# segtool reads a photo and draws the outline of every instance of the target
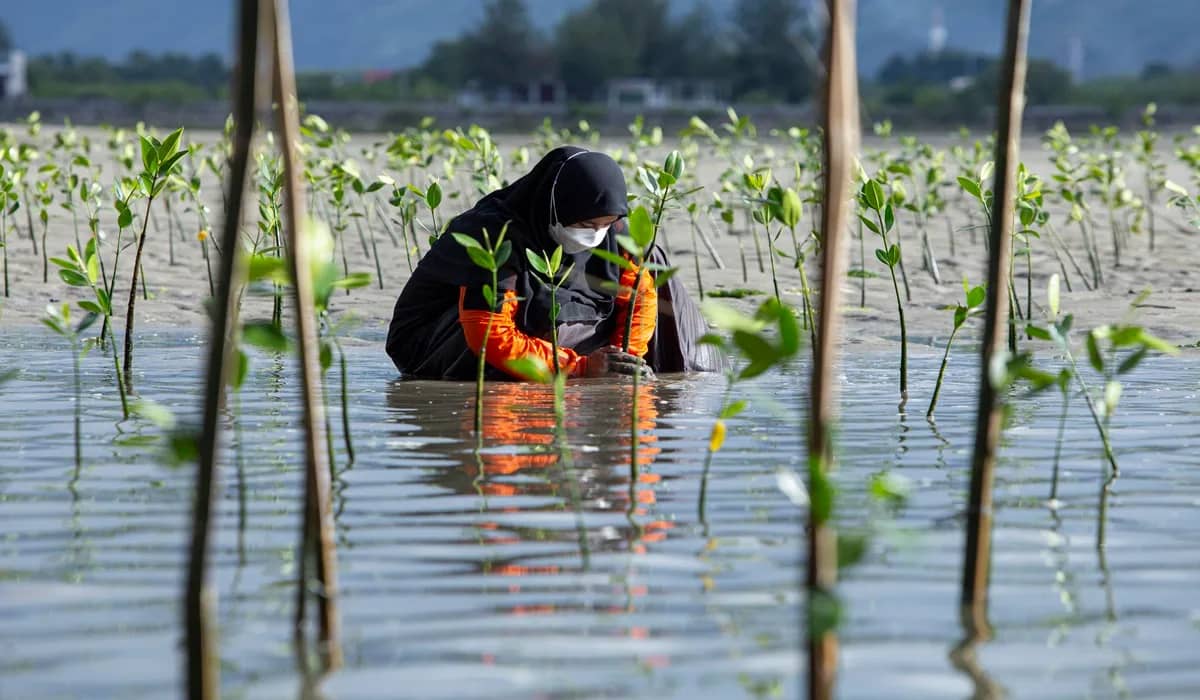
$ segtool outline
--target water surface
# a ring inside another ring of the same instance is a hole
[[[747,385],[750,409],[730,423],[729,438],[712,465],[706,518],[696,508],[708,432],[725,388],[720,377],[661,378],[639,393],[638,473],[630,475],[630,384],[587,380],[567,387],[569,469],[554,444],[551,396],[546,387],[497,383],[487,388],[484,450],[474,451],[471,384],[399,381],[377,343],[351,346],[350,411],[357,460],[347,465],[336,404],[331,410],[339,462],[335,487],[346,667],[322,684],[326,698],[417,697],[793,697],[799,694],[804,512],[778,488],[778,473],[802,465],[802,364]],[[1070,412],[1057,509],[1047,508],[1059,399],[1054,393],[1020,401],[1007,431],[996,483],[997,506],[990,616],[995,638],[978,648],[974,669],[955,668],[949,653],[962,637],[956,610],[975,377],[966,353],[951,366],[936,427],[922,418],[938,357],[914,358],[910,415],[896,414],[894,358],[859,353],[845,359],[839,472],[841,525],[873,532],[865,559],[842,575],[845,614],[840,697],[966,698],[987,682],[1014,697],[1194,697],[1200,693],[1200,605],[1193,591],[1200,571],[1200,409],[1195,358],[1150,360],[1130,377],[1113,432],[1122,473],[1112,492],[1104,557],[1096,546],[1101,459],[1090,420],[1080,402]],[[153,425],[121,420],[106,358],[95,352],[83,361],[84,467],[73,466],[71,357],[46,335],[7,333],[0,358],[22,374],[0,391],[0,698],[162,698],[179,693],[180,598],[193,471],[163,466]],[[289,634],[301,480],[293,367],[278,358],[259,356],[239,398],[231,400],[212,566],[219,597],[223,687],[229,698],[297,697],[301,685]],[[169,332],[140,343],[138,389],[190,421],[196,418],[201,356],[196,337]],[[886,470],[912,485],[908,501],[894,512],[865,497],[869,479]]]

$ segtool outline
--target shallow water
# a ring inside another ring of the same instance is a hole
[[[779,490],[776,472],[802,464],[802,365],[750,384],[751,409],[731,422],[726,446],[714,459],[705,524],[698,519],[697,500],[708,431],[725,387],[719,377],[661,378],[638,395],[643,441],[631,490],[628,424],[633,387],[619,382],[575,382],[566,393],[573,473],[552,448],[551,392],[542,386],[489,385],[483,453],[474,455],[471,384],[399,382],[377,344],[349,348],[351,413],[357,461],[346,467],[337,406],[331,411],[339,456],[336,498],[346,668],[323,682],[326,697],[795,697],[801,690],[802,511]],[[1085,407],[1076,402],[1069,416],[1057,512],[1046,507],[1059,401],[1053,393],[1019,402],[999,466],[990,618],[995,638],[977,648],[975,678],[1015,697],[1194,697],[1200,693],[1200,605],[1193,591],[1200,570],[1199,361],[1189,358],[1150,360],[1130,377],[1113,433],[1122,472],[1110,498],[1106,557],[1096,549],[1100,456]],[[71,361],[48,336],[6,332],[0,360],[23,371],[0,392],[0,698],[156,698],[176,696],[181,676],[179,610],[193,473],[162,466],[149,423],[121,422],[106,358],[94,352],[84,362],[84,467],[73,468]],[[966,351],[951,365],[935,431],[922,416],[939,357],[914,357],[910,415],[896,415],[894,358],[863,353],[845,358],[839,479],[843,526],[872,522],[875,533],[863,562],[844,572],[840,590],[846,601],[839,697],[965,698],[974,691],[972,676],[950,663],[950,652],[962,635],[956,611],[975,375]],[[297,697],[300,684],[289,633],[301,478],[292,366],[259,356],[240,398],[221,481],[213,573],[219,597],[223,687],[228,698]],[[189,419],[196,417],[201,355],[196,338],[175,333],[145,339],[138,348],[139,391]],[[911,481],[911,496],[899,510],[888,514],[864,496],[869,477],[886,469]],[[579,513],[573,505],[572,473],[579,480]]]

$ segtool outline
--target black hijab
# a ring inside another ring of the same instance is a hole
[[[517,324],[532,335],[548,335],[552,288],[529,268],[525,250],[550,253],[558,246],[549,233],[552,217],[551,195],[558,222],[567,225],[602,216],[627,216],[628,210],[626,183],[619,165],[606,154],[564,145],[551,151],[527,174],[506,187],[484,196],[474,207],[451,220],[445,232],[471,235],[482,243],[485,229],[493,243],[507,222],[507,240],[512,242],[512,253],[501,269],[500,279],[515,277],[515,287],[522,300]],[[597,323],[610,319],[620,268],[586,251],[563,257],[563,268],[574,262],[573,271],[558,291],[559,323]],[[480,287],[491,282],[490,273],[475,265],[452,235],[442,235],[419,265],[419,271],[436,276],[442,282],[457,286]],[[622,220],[613,225],[599,247],[619,254],[616,235],[626,230]]]

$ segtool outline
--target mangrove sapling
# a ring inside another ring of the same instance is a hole
[[[1090,178],[1086,170],[1086,165],[1078,160],[1079,150],[1073,143],[1067,129],[1060,122],[1046,132],[1046,142],[1055,155],[1053,162],[1055,173],[1050,177],[1058,186],[1058,195],[1069,206],[1068,221],[1078,223],[1091,271],[1091,289],[1099,289],[1103,283],[1103,271],[1094,237],[1088,224],[1091,217],[1090,208],[1086,201],[1084,194]]]
[[[734,398],[735,386],[740,382],[759,376],[774,367],[785,364],[798,353],[801,341],[800,327],[792,310],[773,296],[760,304],[754,315],[748,317],[714,301],[704,301],[702,307],[704,314],[721,333],[708,333],[699,342],[715,346],[727,356],[740,357],[743,361],[740,369],[731,368],[726,371],[726,387],[716,419],[711,429],[702,474],[698,506],[698,518],[701,523],[706,523],[707,484],[713,457],[723,447],[727,431],[726,422],[740,414],[747,406],[747,400]]]
[[[143,170],[138,178],[142,193],[146,198],[147,202],[132,269],[124,342],[124,369],[126,390],[132,392],[135,307],[137,287],[152,205],[155,198],[162,193],[169,177],[175,170],[179,162],[186,154],[186,150],[179,150],[178,145],[184,129],[178,128],[161,141],[151,137],[142,137],[141,142]]]
[[[806,268],[806,247],[811,243],[815,245],[817,238],[809,237],[800,243],[796,236],[796,228],[800,221],[803,211],[803,204],[798,192],[793,189],[776,187],[768,194],[769,208],[772,217],[789,230],[794,246],[795,266],[800,275],[803,309],[802,317],[805,329],[809,331],[811,337],[815,342],[816,328],[816,321],[811,298],[811,293]]]
[[[698,205],[696,202],[690,202],[687,207],[687,211],[689,215],[694,269],[699,297],[703,300],[705,293],[702,275],[701,275],[699,250],[697,242],[697,233],[698,225],[696,220]]]
[[[201,158],[199,155],[203,147],[200,143],[193,143],[188,146],[188,172],[184,182],[184,193],[190,200],[190,208],[195,211],[197,219],[196,237],[199,244],[205,265],[210,296],[215,296],[215,286],[209,249],[210,227],[208,221],[208,214],[209,210],[202,198],[202,170],[208,161],[207,157]]]
[[[1111,477],[1115,478],[1120,472],[1111,444],[1107,421],[1115,411],[1122,392],[1119,377],[1134,369],[1150,352],[1177,354],[1177,348],[1129,321],[1129,316],[1120,324],[1099,326],[1088,333],[1085,344],[1089,362],[1105,383],[1100,397],[1095,396],[1079,370],[1069,337],[1073,319],[1070,313],[1059,318],[1060,306],[1059,278],[1055,273],[1050,279],[1047,289],[1047,317],[1045,326],[1028,325],[1027,330],[1032,337],[1053,342],[1067,361],[1067,368],[1084,398],[1098,433],[1110,472],[1105,475],[1106,489]],[[1046,373],[1031,378],[1036,390],[1056,385],[1058,376]],[[1131,306],[1131,311],[1142,302],[1148,293],[1143,293]]]
[[[574,270],[574,262],[562,269],[562,246],[557,246],[551,255],[544,252],[536,253],[531,249],[526,249],[526,255],[531,268],[551,285],[553,292],[551,298],[550,319],[553,366],[554,409],[557,425],[562,425],[565,419],[565,387],[566,373],[561,371],[559,357],[558,328],[558,317],[560,310],[558,299],[558,293],[561,286]]]
[[[382,266],[378,251],[374,229],[370,226],[368,196],[384,187],[385,181],[377,180],[366,185],[360,177],[354,176],[351,180],[352,189],[358,198],[359,209],[350,211],[350,216],[353,218],[361,236],[364,222],[368,229],[372,255],[376,269],[379,289],[384,289],[384,282]]]
[[[59,276],[63,282],[72,287],[90,289],[93,298],[76,302],[81,309],[104,320],[98,342],[102,348],[106,343],[111,348],[115,379],[121,403],[123,418],[128,419],[130,412],[113,327],[113,312],[110,294],[105,286],[101,271],[101,262],[98,242],[99,236],[93,233],[81,255],[72,245],[68,245],[66,259],[52,257],[51,261],[59,268]]]
[[[748,268],[745,248],[742,238],[735,233],[735,211],[731,205],[726,205],[717,192],[712,192],[713,201],[709,206],[709,213],[718,212],[721,220],[725,223],[728,235],[737,241],[740,262],[743,279],[743,284],[748,284]]]
[[[80,363],[90,345],[81,342],[81,334],[97,320],[98,314],[90,313],[81,320],[78,325],[71,327],[70,303],[63,303],[61,307],[48,304],[42,323],[56,333],[69,341],[71,348],[73,363],[74,391],[74,455],[76,467],[82,466],[81,412],[82,408],[82,396]]]
[[[281,259],[285,257],[285,253],[282,239],[281,202],[283,183],[283,169],[278,157],[267,153],[259,153],[257,157],[258,223],[259,239],[253,247],[258,251],[260,240],[267,239],[269,248],[261,252],[270,252]],[[283,297],[281,285],[275,284],[272,308],[272,322],[278,327],[282,328],[282,315]]]
[[[899,409],[902,413],[908,400],[907,381],[907,329],[896,269],[900,261],[900,251],[898,245],[890,243],[887,235],[893,228],[895,221],[894,211],[891,198],[886,196],[882,185],[876,179],[866,179],[862,185],[857,198],[862,211],[872,213],[873,219],[860,211],[859,219],[868,229],[882,237],[883,247],[875,250],[875,257],[888,268],[893,286],[898,312],[901,348],[900,353],[900,399]]]
[[[1154,130],[1157,105],[1152,102],[1146,105],[1141,117],[1144,129],[1138,131],[1135,158],[1142,170],[1146,192],[1145,207],[1148,219],[1149,248],[1152,253],[1155,249],[1156,237],[1156,227],[1155,210],[1159,193],[1163,190],[1166,183],[1166,164],[1159,156],[1157,150],[1158,133]]]
[[[775,297],[782,299],[776,273],[775,258],[777,250],[770,229],[770,209],[766,199],[767,187],[771,180],[771,169],[758,169],[743,174],[742,184],[747,211],[751,220],[749,226],[754,236],[755,245],[758,250],[761,269],[761,252],[757,230],[753,224],[759,224],[765,229],[767,238],[767,253]]]
[[[987,161],[981,167],[977,178],[973,176],[958,176],[958,182],[962,190],[978,203],[983,212],[990,232],[993,222],[994,192],[986,185],[993,173],[994,165],[993,161]],[[1009,282],[1007,292],[1009,302],[1007,311],[1008,335],[1008,351],[1015,356],[1017,350],[1017,324],[1015,319],[1020,312],[1020,307],[1015,287],[1012,282],[1013,270],[1013,254],[1010,246],[1009,257],[1002,264]],[[1014,193],[1014,202],[1019,202],[1019,196]],[[1021,167],[1018,163],[1018,175]]]
[[[429,210],[432,224],[432,228],[425,228],[429,233],[429,245],[433,245],[443,232],[437,214],[437,210],[443,200],[443,190],[438,181],[434,180],[430,184],[427,189],[423,191],[410,184],[409,189],[421,200],[425,203]],[[416,222],[424,228],[424,224],[417,220]]]
[[[4,297],[10,297],[10,288],[8,254],[8,217],[16,212],[20,206],[17,189],[12,176],[12,172],[6,170],[0,163],[0,251],[3,257]]]
[[[482,232],[482,242],[467,234],[457,233],[450,234],[466,251],[469,257],[475,265],[490,273],[492,283],[483,285],[482,296],[493,314],[504,300],[499,290],[498,281],[499,271],[510,258],[512,247],[510,241],[505,240],[508,227],[506,223],[493,243],[486,228]],[[483,433],[483,407],[484,379],[486,367],[486,351],[492,328],[492,317],[489,313],[482,344],[477,359],[476,396],[474,418],[474,429],[478,447],[482,447]]]
[[[639,181],[646,190],[653,207],[653,215],[643,206],[639,206],[630,214],[628,222],[628,235],[617,235],[617,242],[630,259],[597,249],[592,252],[624,269],[636,268],[630,293],[622,338],[621,351],[629,353],[633,320],[636,312],[642,277],[649,271],[658,273],[652,277],[655,288],[664,285],[679,270],[647,261],[656,242],[666,210],[673,204],[697,190],[680,193],[675,188],[685,170],[685,163],[678,151],[673,151],[666,157],[663,167],[654,175],[648,167],[639,168]],[[630,432],[631,441],[631,468],[630,489],[634,488],[637,479],[639,439],[639,420],[638,416],[639,382],[643,373],[652,374],[647,366],[640,366],[632,373],[633,379]]]
[[[314,311],[318,325],[318,348],[322,388],[325,389],[325,376],[333,363],[335,350],[338,356],[341,379],[341,408],[344,443],[349,465],[353,465],[355,457],[349,421],[348,369],[340,338],[356,321],[348,317],[335,320],[330,314],[329,305],[331,296],[336,289],[360,288],[370,285],[370,276],[366,272],[339,276],[334,258],[334,241],[327,228],[312,221],[309,225],[312,251],[311,272]],[[250,254],[247,275],[247,284],[270,282],[274,288],[267,293],[277,298],[275,289],[292,284],[286,261],[272,250]],[[270,352],[277,353],[288,351],[292,345],[281,327],[272,321],[247,321],[241,326],[242,343]],[[333,444],[331,439],[327,441],[331,470],[334,464]],[[326,434],[331,436],[329,411],[325,411]]]
[[[38,157],[38,153],[34,146],[27,144],[21,144],[17,146],[5,148],[3,159],[11,164],[14,175],[14,180],[19,190],[19,196],[25,215],[27,230],[34,256],[39,256],[39,246],[33,220],[33,210],[30,204],[30,190],[33,183],[31,175],[33,161]]]
[[[959,330],[971,316],[982,313],[982,307],[986,299],[986,291],[983,285],[971,287],[964,276],[963,287],[965,295],[965,304],[959,304],[954,307],[953,326],[950,335],[947,340],[943,358],[940,366],[931,400],[926,413],[926,418],[932,421],[948,363],[953,342]]]

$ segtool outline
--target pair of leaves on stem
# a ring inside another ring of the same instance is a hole
[[[727,306],[708,299],[702,305],[703,314],[720,330],[729,333],[729,338],[713,332],[701,337],[700,342],[716,346],[727,352],[734,351],[748,361],[737,375],[738,380],[753,378],[760,375],[775,366],[783,364],[799,351],[802,335],[794,312],[786,305],[773,297],[763,302],[752,316],[747,316]]]

